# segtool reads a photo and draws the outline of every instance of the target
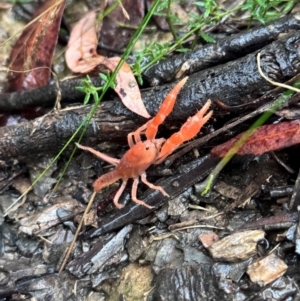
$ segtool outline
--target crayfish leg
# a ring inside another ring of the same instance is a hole
[[[145,130],[147,127],[149,121],[135,131],[128,134],[127,137],[128,144],[130,148],[134,145],[141,141],[141,139],[140,135],[145,132]]]
[[[118,202],[120,197],[122,194],[126,186],[127,182],[127,180],[123,180],[121,185],[113,200],[115,206],[119,209],[123,208],[124,206],[125,205],[121,204]]]
[[[154,164],[160,164],[168,156],[172,153],[183,143],[195,137],[205,123],[209,120],[212,115],[213,111],[208,112],[204,117],[204,115],[207,111],[211,105],[211,101],[209,99],[205,104],[202,109],[193,116],[188,118],[188,119],[182,126],[180,130],[172,135],[165,143],[162,147],[161,151],[158,156]]]
[[[157,186],[149,182],[146,177],[146,173],[145,172],[141,174],[141,178],[142,182],[146,184],[149,188],[157,190],[161,192],[164,196],[168,196],[169,198],[169,196],[166,192],[161,186]]]
[[[158,128],[158,126],[162,124],[167,116],[172,112],[177,97],[181,89],[187,81],[188,77],[183,78],[180,82],[178,82],[168,94],[162,103],[155,117],[148,122],[147,125],[146,131],[145,133],[148,140],[152,140],[155,138]]]
[[[154,207],[147,204],[144,201],[137,199],[137,188],[139,181],[139,179],[137,178],[135,178],[132,185],[132,191],[131,196],[133,201],[136,203],[146,207],[150,209],[154,208]]]

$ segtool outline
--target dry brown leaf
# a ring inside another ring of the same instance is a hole
[[[121,59],[119,57],[115,57],[106,59],[105,57],[98,55],[96,51],[98,42],[96,31],[96,12],[90,12],[74,26],[73,30],[72,30],[66,54],[66,61],[68,66],[73,72],[80,73],[86,73],[92,70],[99,65],[103,65],[113,72]],[[119,96],[126,107],[133,112],[146,118],[150,118],[151,117],[147,111],[142,100],[139,88],[134,76],[128,64],[124,62],[116,78],[117,83],[115,89],[116,92]]]
[[[86,73],[92,70],[99,64],[104,60],[104,57],[99,58],[99,57],[96,51],[98,40],[96,33],[95,20],[96,22],[96,12],[92,11],[87,14],[73,27],[70,37],[67,50],[65,54],[66,62],[71,71],[78,73]]]
[[[135,78],[129,66],[125,61],[117,75],[116,81],[117,83],[115,88],[115,92],[119,95],[124,105],[130,110],[146,118],[150,118],[151,117],[147,111],[142,100],[139,88]],[[113,72],[120,60],[118,56],[106,60],[101,63]]]

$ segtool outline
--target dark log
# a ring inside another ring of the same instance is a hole
[[[274,87],[262,78],[257,69],[256,52],[236,61],[191,75],[187,82],[180,92],[173,111],[168,118],[168,122],[184,121],[199,110],[207,99],[218,100],[229,106],[241,105],[252,101]],[[25,157],[39,153],[58,151],[72,135],[90,110],[90,105],[78,109],[55,112],[37,120],[8,127],[0,128],[0,160]],[[145,120],[138,117],[124,107],[120,100],[113,102],[102,102],[92,121],[95,126],[90,126],[85,136],[92,140],[87,144],[92,145],[99,141],[125,140],[128,133],[143,124]],[[267,76],[276,81],[283,82],[291,78],[300,72],[300,31],[288,35],[261,50],[261,65],[264,72]],[[150,114],[155,115],[160,104],[173,85],[168,85],[155,88],[142,94],[144,102]]]
[[[0,112],[8,112],[21,110],[29,107],[38,106],[46,107],[53,106],[58,97],[65,103],[72,103],[77,102],[83,99],[85,94],[77,90],[76,87],[82,86],[82,78],[74,78],[65,80],[58,83],[53,80],[47,85],[34,89],[24,91],[9,93],[4,93],[0,94]],[[98,86],[103,85],[103,81],[98,77],[93,77],[95,78],[91,78],[93,85]]]
[[[266,26],[259,26],[225,38],[213,44],[209,44],[204,46],[199,46],[193,51],[173,56],[167,59],[160,61],[146,70],[143,75],[148,82],[154,86],[167,81],[171,81],[177,78],[186,75],[222,64],[241,57],[263,47],[277,39],[281,33],[285,33],[292,29],[300,30],[300,14],[286,16],[270,23]]]
[[[0,160],[7,160],[15,158],[20,159],[38,155],[36,154],[50,153],[54,154],[61,149],[74,133],[85,119],[92,106],[85,106],[69,110],[63,110],[54,112],[29,122],[24,122],[16,125],[0,128]],[[98,141],[109,141],[113,140],[126,141],[126,134],[136,128],[135,121],[125,116],[119,117],[111,114],[110,109],[113,102],[105,102],[100,107],[95,114],[85,134],[91,141],[87,144],[93,145]]]

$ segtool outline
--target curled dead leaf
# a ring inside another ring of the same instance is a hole
[[[66,62],[68,66],[73,72],[78,73],[86,73],[94,69],[101,62],[96,51],[98,40],[96,33],[96,29],[95,25],[96,19],[96,13],[93,11],[86,14],[73,28],[70,37],[67,49],[65,55]],[[105,59],[101,56],[102,60]]]
[[[73,27],[65,56],[68,67],[74,72],[79,73],[86,73],[92,70],[99,65],[103,65],[113,72],[120,61],[119,57],[108,58],[98,55],[96,51],[98,42],[96,31],[96,12],[90,12]],[[139,88],[135,78],[128,64],[125,61],[117,75],[115,91],[119,96],[126,107],[133,112],[146,118],[150,118],[151,117],[147,111],[142,100]]]

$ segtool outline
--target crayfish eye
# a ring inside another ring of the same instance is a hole
[[[151,148],[148,146],[147,145],[145,149],[148,150]]]

